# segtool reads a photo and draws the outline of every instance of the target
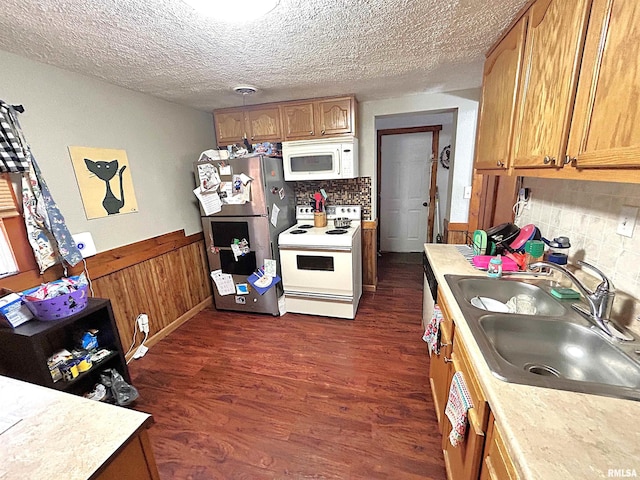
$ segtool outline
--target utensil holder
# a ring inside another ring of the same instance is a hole
[[[314,227],[326,227],[327,225],[327,219],[326,212],[314,212]]]

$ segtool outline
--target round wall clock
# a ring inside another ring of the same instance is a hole
[[[446,145],[440,153],[439,160],[441,164],[444,168],[449,169],[450,165],[450,153],[451,145]]]

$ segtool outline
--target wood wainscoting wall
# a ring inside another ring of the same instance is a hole
[[[377,287],[378,280],[377,275],[377,227],[378,223],[377,220],[366,220],[362,221],[362,246],[363,280],[363,291],[375,292]]]
[[[149,318],[149,337],[145,345],[152,346],[204,308],[212,304],[212,289],[207,265],[206,250],[202,233],[185,236],[184,231],[177,231],[97,254],[86,259],[87,271],[91,279],[95,297],[110,299],[123,347],[127,352],[133,336],[136,317],[145,312]],[[2,279],[0,286],[17,292],[61,277],[64,273],[59,265],[47,270],[43,276],[36,271],[27,272]],[[68,275],[77,275],[83,271],[84,264],[69,269]]]
[[[451,223],[446,219],[443,220],[444,228],[444,243],[451,244],[467,244],[468,241],[469,225],[468,223]]]

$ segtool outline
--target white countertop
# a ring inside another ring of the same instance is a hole
[[[453,245],[426,244],[425,249],[439,285],[456,323],[455,336],[460,335],[465,343],[487,399],[500,427],[511,456],[522,478],[534,480],[587,479],[640,476],[640,402],[503,382],[493,376],[444,277],[445,274],[468,275],[486,275],[471,266]]]
[[[153,421],[150,415],[127,409],[90,400],[48,388],[0,376],[0,480],[50,480],[54,479],[77,480],[86,480],[111,458],[115,452],[142,428],[146,427]]]

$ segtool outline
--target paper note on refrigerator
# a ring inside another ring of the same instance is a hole
[[[211,271],[211,276],[215,284],[219,294],[222,296],[236,293],[236,288],[231,274],[222,273],[222,270]]]
[[[265,274],[272,277],[276,277],[277,273],[276,262],[276,260],[272,259],[265,259],[264,262],[264,270]]]
[[[211,191],[215,191],[218,187],[221,181],[219,176],[217,170],[213,164],[209,163],[201,164],[197,165],[199,179],[200,183],[200,188],[203,193]]]
[[[219,196],[217,192],[212,192],[204,194],[200,192],[200,187],[197,187],[193,192],[199,200],[201,205],[204,212],[207,216],[215,214],[221,211],[222,204]]]
[[[278,218],[279,212],[280,210],[278,206],[274,203],[272,207],[271,218],[271,222],[274,227],[277,227]]]

